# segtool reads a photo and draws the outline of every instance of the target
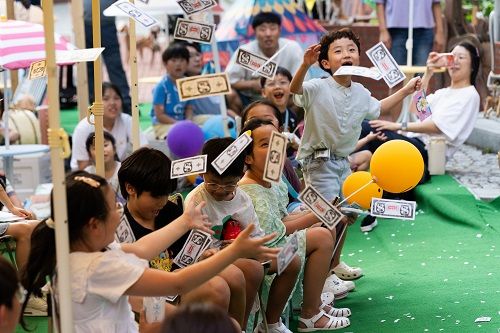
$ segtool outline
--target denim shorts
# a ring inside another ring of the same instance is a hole
[[[313,186],[327,200],[331,202],[334,198],[338,196],[342,197],[341,188],[344,181],[351,172],[350,168],[350,164],[347,157],[330,156],[330,158],[322,157],[313,159],[312,155],[305,158],[302,163],[302,167],[305,184]]]

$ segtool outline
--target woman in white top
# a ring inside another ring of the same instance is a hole
[[[131,152],[132,138],[132,117],[122,112],[123,99],[117,86],[108,82],[103,82],[102,87],[102,96],[104,112],[103,119],[104,130],[110,132],[116,140],[116,152],[121,161]],[[81,120],[75,128],[72,135],[72,153],[70,166],[72,170],[82,170],[87,166],[91,164],[91,160],[85,146],[86,140],[90,133],[95,132],[95,126],[89,123],[86,118]],[[140,131],[140,145],[144,146],[148,144],[147,140],[144,134]]]
[[[432,113],[429,117],[422,121],[407,123],[398,123],[381,120],[373,120],[369,122],[370,128],[364,124],[363,133],[384,131],[388,139],[403,139],[408,140],[416,146],[422,153],[427,171],[427,153],[425,146],[430,136],[440,136],[445,138],[447,143],[446,157],[450,158],[460,145],[464,143],[473,130],[480,105],[480,97],[474,86],[480,63],[479,51],[471,44],[467,42],[461,42],[452,49],[454,62],[447,69],[451,79],[451,83],[449,87],[438,90],[433,94],[426,97]],[[444,57],[435,52],[431,52],[428,58],[426,71],[422,79],[422,89],[427,89],[435,68],[445,64]],[[373,151],[384,142],[375,139],[363,148]],[[416,106],[412,102],[412,111],[416,112]],[[402,131],[404,135],[400,135],[395,131]]]
[[[128,295],[143,296],[162,296],[182,294],[209,280],[239,257],[257,257],[264,260],[276,257],[277,251],[263,246],[276,235],[260,238],[249,238],[254,226],[247,227],[233,243],[213,256],[180,270],[172,272],[148,268],[148,260],[154,257],[190,229],[197,228],[211,233],[207,216],[201,213],[204,203],[197,206],[188,205],[183,215],[165,227],[146,236],[132,244],[119,244],[114,242],[114,236],[124,207],[116,204],[114,193],[104,178],[81,171],[68,175],[66,179],[68,224],[70,248],[70,260],[72,300],[75,332],[129,333],[138,332],[128,300]],[[21,279],[29,294],[40,294],[40,289],[45,283],[46,276],[53,276],[56,267],[54,222],[50,218],[37,226],[33,232],[29,260]],[[55,291],[57,305],[58,292]]]

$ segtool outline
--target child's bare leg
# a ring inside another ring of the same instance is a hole
[[[303,304],[301,314],[301,318],[311,318],[319,312],[319,308],[321,304],[321,294],[328,272],[334,245],[332,237],[329,231],[324,228],[313,228],[306,231],[306,253],[307,259],[304,272],[304,280],[303,278],[304,289]],[[324,326],[328,321],[328,317],[323,317],[317,322],[319,326]]]
[[[264,275],[263,267],[261,263],[255,260],[249,259],[239,259],[233,263],[243,272],[245,278],[246,286],[246,305],[245,309],[243,325],[242,327],[246,327],[249,315],[253,305],[259,287],[262,282]]]
[[[245,277],[240,269],[234,265],[230,265],[218,275],[223,278],[229,286],[230,292],[230,300],[228,312],[231,317],[235,319],[242,327],[244,320],[246,300],[246,290]]]
[[[230,295],[230,291],[229,287],[227,283],[222,277],[216,276],[205,283],[187,293],[186,293],[181,296],[181,304],[197,303],[202,302],[209,302],[219,306],[223,309],[227,311],[229,307]]]
[[[31,233],[39,221],[34,220],[30,221],[22,222],[17,222],[9,224],[5,234],[11,236],[15,239],[16,243],[16,251],[15,253],[17,265],[20,271],[22,270],[27,262],[29,254],[30,248]]]
[[[281,314],[287,303],[287,301],[293,289],[297,279],[298,274],[300,271],[300,258],[296,255],[282,274],[275,277],[270,288],[266,312],[266,316],[268,324],[273,324],[278,322]],[[277,273],[277,260],[273,260],[271,264],[270,273]]]
[[[338,224],[340,227],[338,231],[337,229],[338,236],[341,239],[338,239],[338,243],[335,254],[334,252],[331,262],[330,270],[336,267],[340,262],[340,255],[341,255],[344,243],[347,233],[347,229],[348,227],[341,222]],[[345,228],[345,230],[343,233],[342,232]]]

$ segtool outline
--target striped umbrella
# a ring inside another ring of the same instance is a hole
[[[29,67],[31,63],[40,60],[45,59],[45,50],[44,27],[41,25],[22,21],[10,20],[0,21],[0,66],[7,69],[16,69]],[[62,36],[55,34],[55,50],[70,50],[77,48],[65,40]]]

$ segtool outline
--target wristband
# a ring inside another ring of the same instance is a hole
[[[404,122],[401,122],[401,130],[403,131],[407,131],[408,129],[408,123],[406,121],[402,121]]]

